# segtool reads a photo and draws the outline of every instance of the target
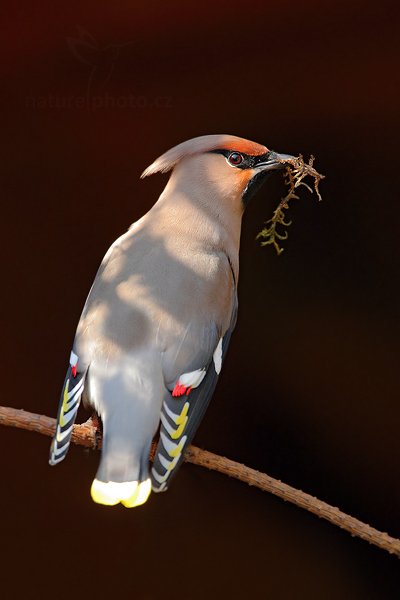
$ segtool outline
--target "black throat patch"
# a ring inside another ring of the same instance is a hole
[[[242,194],[242,202],[246,207],[251,199],[262,186],[270,174],[270,171],[261,171],[254,176],[248,183]]]

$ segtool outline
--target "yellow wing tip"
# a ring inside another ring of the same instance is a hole
[[[110,481],[108,482],[103,482],[96,479],[93,482],[91,488],[91,496],[94,502],[108,506],[112,506],[121,502],[125,507],[130,508],[138,506],[146,502],[151,492],[151,481],[149,478],[140,483],[136,481],[119,483]]]

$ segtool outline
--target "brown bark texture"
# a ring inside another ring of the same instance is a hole
[[[186,449],[184,461],[216,471],[273,494],[280,498],[306,510],[349,532],[352,536],[356,536],[400,558],[400,540],[392,537],[370,526],[332,506],[310,495],[269,476],[237,462],[191,445]],[[50,436],[54,434],[56,426],[56,420],[49,417],[28,412],[10,407],[0,407],[0,425],[20,428]],[[72,440],[76,444],[98,450],[101,446],[101,432],[97,429],[95,421],[89,419],[86,423],[74,425]]]

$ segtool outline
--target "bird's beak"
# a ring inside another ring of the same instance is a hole
[[[262,159],[262,161],[256,164],[255,169],[262,171],[269,171],[274,170],[281,169],[285,168],[287,159],[294,159],[295,157],[291,155],[277,153],[273,151],[269,151]]]

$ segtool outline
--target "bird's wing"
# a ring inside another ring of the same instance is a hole
[[[74,424],[84,388],[87,371],[86,367],[82,368],[82,365],[78,364],[78,355],[72,350],[70,358],[70,363],[62,390],[59,405],[57,419],[56,431],[51,444],[49,461],[50,465],[54,465],[62,461],[67,454]]]
[[[151,473],[153,491],[157,492],[166,490],[173,476],[182,462],[185,448],[190,444],[202,419],[212,397],[229,343],[231,335],[236,323],[237,309],[237,300],[236,295],[234,303],[230,326],[223,336],[215,342],[213,352],[204,368],[184,374],[179,378],[172,390],[167,390],[165,395],[161,413],[160,437],[154,457],[153,467]]]

